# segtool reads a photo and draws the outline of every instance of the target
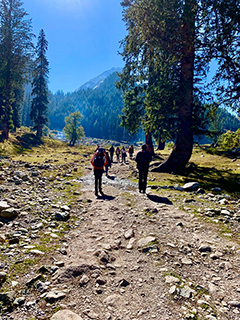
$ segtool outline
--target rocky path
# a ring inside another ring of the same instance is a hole
[[[182,211],[173,205],[169,199],[148,189],[146,195],[138,193],[136,184],[126,179],[133,170],[132,162],[130,165],[114,164],[109,173],[110,177],[104,177],[103,184],[104,196],[96,198],[93,191],[93,174],[87,166],[84,177],[78,180],[79,186],[79,195],[72,209],[77,217],[75,223],[62,242],[62,248],[46,261],[52,266],[51,279],[37,278],[36,273],[31,276],[35,284],[35,290],[31,291],[31,299],[1,319],[55,319],[81,319],[116,320],[159,319],[163,320],[198,319],[221,320],[240,319],[240,250],[238,241],[229,235],[220,236],[218,226],[206,222],[188,211]],[[63,311],[56,313],[58,309],[73,311],[72,318]]]
[[[175,208],[169,203],[168,199],[157,196],[148,191],[148,195],[138,194],[137,186],[125,180],[129,172],[129,167],[122,164],[115,164],[110,172],[112,179],[104,178],[103,188],[105,195],[97,199],[93,193],[93,178],[91,174],[84,177],[82,183],[82,194],[78,201],[86,202],[84,209],[84,221],[79,228],[70,233],[71,241],[68,248],[68,255],[64,260],[65,268],[59,270],[55,277],[57,289],[62,290],[67,278],[71,276],[71,290],[65,302],[67,307],[81,316],[85,319],[159,319],[163,320],[172,319],[240,319],[239,307],[240,303],[239,296],[240,287],[239,270],[239,247],[234,241],[222,240],[211,226],[206,225],[193,215]],[[80,274],[75,279],[74,273]]]

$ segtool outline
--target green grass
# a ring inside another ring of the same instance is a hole
[[[174,185],[178,184],[181,186],[188,182],[193,181],[199,182],[201,188],[208,192],[213,192],[212,189],[216,187],[221,188],[221,193],[226,193],[235,198],[240,198],[240,160],[232,161],[232,156],[227,156],[226,152],[216,150],[215,153],[209,149],[204,149],[199,147],[195,147],[192,154],[189,165],[187,166],[185,175],[174,175],[163,173],[151,173],[155,178],[155,182],[148,182],[148,185],[157,185],[161,186],[166,185]],[[162,158],[166,158],[169,154],[164,154]]]
[[[37,264],[38,263],[38,259],[36,258],[34,259],[26,259],[18,263],[13,264],[9,269],[9,273],[14,277],[14,276],[24,274],[28,272],[30,267],[31,267]]]

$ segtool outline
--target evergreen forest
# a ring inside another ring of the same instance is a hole
[[[51,130],[58,130],[62,131],[65,125],[64,119],[72,113],[79,110],[83,117],[81,122],[86,136],[106,139],[134,141],[143,136],[139,135],[131,135],[124,128],[120,126],[121,122],[120,115],[122,114],[123,104],[122,95],[115,85],[119,78],[116,71],[107,77],[97,88],[91,89],[80,89],[72,93],[64,94],[64,91],[59,91],[54,94],[50,92],[48,108],[49,116],[49,121],[48,125]],[[213,119],[210,124],[208,129],[217,134],[207,138],[204,134],[195,136],[195,142],[206,143],[210,143],[216,140],[219,135],[229,130],[236,131],[240,126],[240,122],[236,116],[222,108],[218,108]],[[31,103],[31,98],[28,87],[26,87],[25,99],[22,108],[22,125],[27,127],[31,126],[31,121],[29,115],[29,111]]]

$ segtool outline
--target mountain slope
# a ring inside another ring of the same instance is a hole
[[[76,92],[80,90],[94,89],[100,86],[101,83],[111,74],[117,72],[121,72],[121,68],[113,68],[104,72],[98,76],[88,81],[84,84],[79,87],[76,91]]]

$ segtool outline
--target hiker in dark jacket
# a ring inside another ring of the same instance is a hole
[[[117,147],[115,153],[116,153],[117,161],[118,163],[120,160],[120,152],[121,152],[119,148],[120,147]]]
[[[126,163],[126,161],[127,153],[125,148],[123,145],[121,152],[122,162],[125,163]]]
[[[111,169],[111,164],[112,162],[107,151],[105,152],[107,160],[107,164],[105,166],[105,170],[107,178],[108,176],[108,172],[109,166]]]
[[[128,150],[130,159],[134,158],[133,157],[134,149],[132,144],[131,147],[130,145]]]
[[[137,168],[139,171],[139,192],[143,192],[144,193],[146,192],[147,182],[147,178],[149,166],[150,161],[151,163],[152,158],[151,154],[147,151],[147,145],[145,144],[143,145],[142,146],[142,150],[138,152],[136,157],[135,159],[137,163]]]
[[[110,158],[111,162],[113,162],[113,158],[114,152],[115,150],[113,145],[112,145],[109,150],[110,154]]]
[[[98,196],[98,190],[103,196],[102,185],[102,175],[104,171],[104,166],[106,166],[108,162],[107,159],[106,154],[104,149],[99,147],[94,154],[91,160],[91,164],[92,164],[94,168],[95,184],[95,195]]]

